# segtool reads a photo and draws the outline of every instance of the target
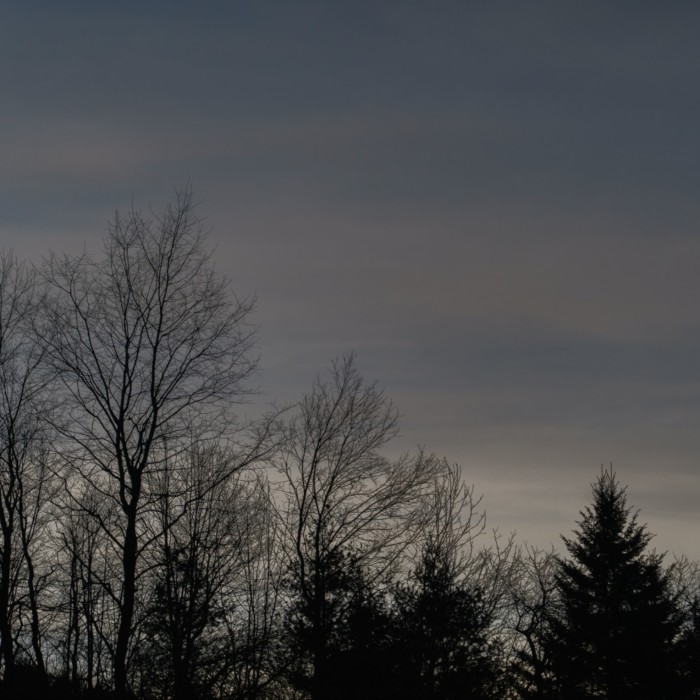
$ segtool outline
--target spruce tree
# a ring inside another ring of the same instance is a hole
[[[491,614],[485,603],[482,590],[457,576],[451,556],[439,546],[428,544],[413,575],[414,581],[409,585],[400,585],[395,592],[396,616],[393,647],[394,661],[394,693],[389,697],[404,700],[487,700],[501,696],[498,681],[497,661],[499,649],[490,632]]]
[[[377,582],[369,579],[353,551],[337,549],[321,559],[309,561],[315,586],[305,592],[298,584],[300,578],[295,571],[289,578],[291,599],[285,623],[284,637],[286,674],[290,685],[303,696],[316,700],[372,700],[383,697],[388,678],[386,647],[388,643],[389,614],[385,609],[383,597]]]
[[[609,700],[661,700],[678,697],[674,646],[680,623],[667,576],[662,567],[662,557],[646,551],[652,536],[637,520],[637,513],[627,506],[625,491],[611,470],[602,472],[593,487],[593,504],[581,512],[582,518],[572,538],[563,538],[570,558],[560,559],[557,581],[560,598],[560,610],[553,616],[548,643],[557,697],[564,699],[605,698]]]

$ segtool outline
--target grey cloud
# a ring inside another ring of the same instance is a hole
[[[700,9],[653,4],[471,3],[245,1],[193,8],[186,3],[44,4],[41,12],[7,9],[0,75],[3,88],[0,220],[2,243],[36,259],[51,249],[98,248],[113,207],[157,208],[189,178],[204,198],[218,266],[240,294],[258,293],[263,399],[294,400],[331,358],[354,347],[364,372],[383,383],[404,414],[401,450],[423,443],[461,463],[486,496],[492,524],[523,528],[523,537],[553,539],[576,518],[600,462],[614,461],[645,509],[691,553],[698,549],[684,534],[695,520],[688,494],[697,494],[698,320],[698,91]]]

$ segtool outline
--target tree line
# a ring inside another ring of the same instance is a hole
[[[136,211],[114,214],[101,255],[52,255],[36,268],[5,252],[0,255],[0,687],[4,697],[136,697],[145,699],[470,699],[571,700],[590,698],[653,700],[700,698],[700,573],[694,561],[670,561],[650,550],[651,533],[639,521],[613,471],[602,471],[593,485],[593,497],[561,554],[535,549],[487,531],[480,500],[457,466],[421,450],[391,459],[384,449],[398,431],[398,412],[382,390],[362,377],[351,354],[335,361],[295,405],[244,423],[235,409],[251,395],[250,383],[256,370],[253,298],[236,298],[215,271],[191,190],[184,190],[160,214],[147,217]]]

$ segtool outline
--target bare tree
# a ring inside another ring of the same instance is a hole
[[[681,556],[674,556],[673,560],[668,568],[668,573],[673,594],[682,609],[687,611],[700,600],[700,562],[689,559],[686,555]]]
[[[114,612],[117,605],[111,583],[115,580],[115,559],[111,543],[104,530],[104,523],[111,522],[110,508],[114,510],[114,503],[106,500],[94,490],[81,490],[77,484],[73,493],[57,502],[57,523],[53,544],[59,575],[54,578],[56,623],[53,632],[60,661],[58,665],[61,675],[75,688],[86,687],[90,689],[108,684],[112,669]]]
[[[510,627],[511,631],[511,669],[513,673],[513,684],[519,696],[524,699],[544,697],[549,687],[549,663],[544,643],[549,621],[558,602],[556,578],[557,566],[557,557],[554,549],[542,550],[525,544],[518,554],[516,567],[509,581],[511,605]]]
[[[104,529],[121,555],[121,590],[118,597],[119,618],[114,657],[114,684],[118,693],[127,690],[127,664],[136,600],[136,585],[141,537],[145,537],[143,503],[149,502],[147,476],[162,468],[167,446],[188,444],[191,435],[203,435],[202,425],[215,425],[232,401],[246,393],[245,382],[256,365],[250,354],[254,331],[246,323],[253,301],[231,297],[227,282],[215,275],[190,189],[186,189],[154,221],[133,210],[124,216],[117,212],[110,227],[103,258],[95,259],[85,253],[76,257],[51,257],[44,272],[49,288],[43,332],[47,358],[64,392],[65,420],[59,425],[64,439],[62,454],[75,474],[118,505],[119,519]]]
[[[42,676],[45,672],[41,640],[38,597],[40,584],[33,557],[33,549],[45,508],[47,479],[45,444],[46,430],[46,398],[39,370],[43,354],[29,323],[38,308],[38,294],[34,272],[9,252],[0,254],[0,538],[0,644],[6,682],[11,680],[15,666],[15,637],[12,617],[13,611],[28,608],[32,656]],[[26,606],[17,598],[20,594],[28,600]]]
[[[333,621],[329,618],[331,587],[339,561],[349,561],[365,570],[372,580],[387,574],[418,535],[425,521],[427,500],[436,476],[443,470],[443,463],[432,456],[403,457],[392,461],[379,451],[397,432],[397,411],[376,384],[366,384],[355,365],[353,355],[333,363],[328,381],[317,380],[311,391],[300,403],[298,414],[289,422],[284,456],[278,468],[282,476],[283,510],[289,561],[293,579],[293,588],[309,618],[312,673],[311,696],[317,695]]]
[[[475,578],[481,574],[478,545],[487,528],[485,514],[480,508],[482,498],[475,495],[474,487],[463,481],[461,466],[443,461],[443,470],[436,474],[428,502],[426,522],[417,543],[419,557],[426,547],[441,552],[443,557],[449,561],[450,567],[455,578]]]
[[[158,476],[160,497],[154,502],[157,512],[153,524],[155,534],[154,545],[148,557],[151,566],[142,583],[150,592],[150,599],[144,608],[140,630],[143,638],[138,645],[142,668],[139,675],[152,685],[155,681],[167,695],[176,698],[189,698],[214,684],[224,662],[227,633],[223,620],[226,593],[242,567],[241,557],[242,547],[240,522],[249,519],[247,493],[242,474],[231,467],[232,456],[212,446],[199,446],[169,462]]]
[[[393,683],[401,697],[451,697],[463,694],[467,697],[486,698],[503,696],[503,646],[501,630],[506,587],[504,579],[513,569],[513,538],[504,539],[486,530],[486,515],[480,508],[482,498],[475,496],[475,488],[464,481],[461,466],[443,461],[443,470],[435,476],[431,492],[426,500],[427,517],[415,545],[413,569],[394,586],[392,605],[394,625],[392,642],[396,677]]]
[[[280,696],[281,662],[279,647],[284,598],[283,593],[286,571],[281,542],[281,529],[271,496],[269,483],[265,475],[259,475],[255,482],[246,488],[248,507],[241,510],[247,517],[237,519],[241,567],[227,598],[226,623],[228,634],[228,674],[222,678],[221,689],[233,688],[235,696],[247,700]]]
[[[427,552],[441,561],[454,581],[480,593],[480,601],[485,615],[490,621],[490,633],[495,637],[500,637],[509,623],[512,585],[520,570],[521,563],[515,543],[515,532],[506,537],[496,529],[486,528],[486,512],[481,509],[482,497],[476,495],[474,486],[464,481],[461,465],[444,462],[442,471],[436,476],[428,504],[426,523],[417,542],[416,552],[419,564]]]

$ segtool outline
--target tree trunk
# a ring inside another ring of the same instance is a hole
[[[127,663],[128,647],[132,631],[133,616],[135,606],[137,545],[136,522],[136,508],[133,500],[127,516],[128,520],[125,534],[122,563],[123,567],[123,595],[114,664],[114,677],[115,689],[118,696],[126,696],[128,688],[127,673]]]
[[[22,542],[24,558],[27,568],[27,582],[31,616],[31,641],[34,652],[38,672],[42,680],[47,680],[45,664],[41,644],[41,629],[37,595],[35,569],[25,529],[23,524],[22,529]]]
[[[9,615],[10,599],[11,560],[12,550],[12,527],[3,517],[2,528],[2,552],[0,556],[0,646],[2,650],[2,660],[4,664],[4,679],[7,684],[11,680],[14,673],[14,653]]]

